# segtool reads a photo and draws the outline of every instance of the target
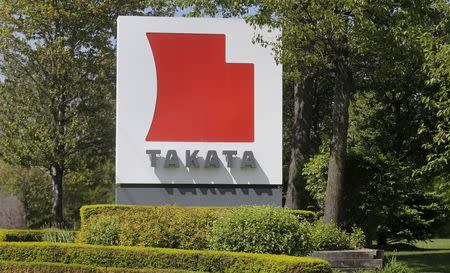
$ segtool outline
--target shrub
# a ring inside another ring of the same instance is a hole
[[[0,261],[0,271],[4,273],[125,273],[129,272],[138,273],[142,272],[145,273],[195,273],[192,271],[179,270],[171,269],[132,269],[122,268],[100,267],[81,265],[70,264],[54,263],[38,263],[22,262]],[[198,271],[194,271],[199,273]]]
[[[350,238],[349,234],[332,223],[331,224],[327,224],[320,220],[311,226],[312,242],[314,250],[337,250],[350,249]]]
[[[81,207],[81,228],[78,240],[79,242],[93,244],[105,244],[100,241],[95,239],[95,236],[90,236],[92,228],[91,226],[95,226],[99,233],[103,232],[101,223],[105,218],[116,217],[120,218],[118,245],[131,246],[163,247],[189,249],[208,249],[208,236],[214,222],[231,208],[221,207],[187,207],[165,206],[141,206],[119,205],[94,205]],[[288,211],[298,219],[302,219],[315,220],[315,213],[308,211]]]
[[[256,253],[286,254],[291,255],[303,255],[311,252],[311,236],[309,232],[309,224],[298,221],[297,217],[285,209],[270,207],[239,207],[230,210],[216,221],[211,231],[210,245],[210,249]]]
[[[76,232],[72,231],[63,231],[62,235],[60,230],[10,230],[0,229],[0,242],[29,242],[46,241],[50,241],[52,240],[57,241],[58,239],[62,242],[72,242]]]
[[[118,245],[119,241],[120,232],[119,217],[117,216],[100,216],[93,221],[88,225],[85,228],[82,233],[86,241],[92,244],[105,245]]]
[[[217,273],[285,273],[330,273],[331,269],[329,263],[322,260],[308,257],[296,257],[279,255],[257,254],[210,251],[131,247],[101,246],[40,242],[32,242],[28,243],[0,243],[0,260],[57,263],[80,264],[101,267],[146,268],[179,269]]]
[[[350,239],[349,237],[350,243],[350,247],[356,249],[362,248],[364,247],[366,242],[366,238],[364,233],[362,229],[355,226],[352,227],[352,231],[350,234]]]

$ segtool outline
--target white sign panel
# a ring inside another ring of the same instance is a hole
[[[252,42],[256,30],[240,19],[141,17],[125,17],[118,18],[117,91],[116,163],[116,183],[153,184],[254,184],[281,185],[282,179],[282,91],[281,67],[275,63],[271,49]],[[257,30],[268,39],[278,34]]]

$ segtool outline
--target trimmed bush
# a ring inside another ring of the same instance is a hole
[[[86,241],[92,244],[103,245],[119,245],[119,239],[120,231],[119,216],[110,216],[102,215],[95,219],[97,220],[91,222],[88,228],[85,229],[83,235]]]
[[[0,229],[0,242],[30,242],[49,241],[54,240],[55,242],[70,242],[69,239],[72,238],[72,243],[75,236],[76,232],[72,231],[54,230],[14,230]],[[64,240],[60,237],[66,236],[66,240]],[[61,234],[62,231],[65,234]]]
[[[0,260],[59,263],[80,264],[101,267],[179,269],[215,273],[257,273],[331,273],[330,264],[322,260],[306,257],[296,257],[277,255],[240,253],[213,251],[166,249],[134,247],[119,247],[39,242],[29,243],[0,243]]]
[[[104,273],[141,273],[139,272],[148,273],[194,273],[194,271],[177,270],[167,269],[130,269],[122,268],[100,267],[81,265],[70,264],[52,263],[43,263],[21,262],[4,261],[0,261],[0,271],[4,273]],[[196,271],[196,273],[201,273],[197,271]]]
[[[93,205],[89,206],[83,206],[80,211],[81,217],[81,229],[77,242],[93,244],[105,244],[98,241],[91,235],[100,232],[106,232],[101,228],[101,224],[107,217],[118,217],[120,220],[119,236],[117,244],[124,246],[137,246],[160,247],[191,249],[208,249],[208,235],[212,227],[213,222],[226,212],[232,208],[224,207],[187,207],[165,206],[142,206],[120,205]],[[290,212],[299,219],[307,219],[311,221],[315,220],[315,213],[308,211],[297,211],[291,210]]]
[[[351,244],[350,235],[346,232],[334,224],[333,223],[327,224],[320,220],[311,226],[311,231],[313,247],[315,251],[324,250],[342,250],[351,248]]]
[[[312,249],[310,228],[308,223],[301,223],[296,216],[290,213],[287,209],[270,207],[262,206],[264,207],[238,207],[230,210],[215,222],[211,231],[210,248],[216,250],[234,251],[256,253],[286,254],[299,256],[308,254]]]

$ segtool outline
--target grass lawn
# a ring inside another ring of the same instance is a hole
[[[414,250],[402,251],[394,252],[392,251],[386,252],[386,256],[389,257],[396,256],[398,260],[404,262],[416,272],[437,273],[450,273],[450,239],[434,239],[427,242],[419,242],[415,245],[420,249]]]

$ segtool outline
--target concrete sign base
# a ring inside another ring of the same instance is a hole
[[[282,191],[281,186],[261,185],[171,185],[153,185],[131,184],[119,184],[116,190],[116,204],[149,205],[168,205],[191,206],[229,206],[252,205],[267,205],[282,206]]]

